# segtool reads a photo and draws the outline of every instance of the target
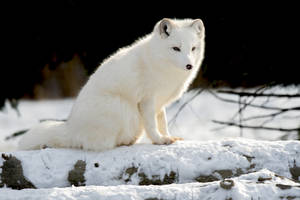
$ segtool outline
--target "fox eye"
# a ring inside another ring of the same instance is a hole
[[[192,51],[194,51],[196,48],[197,47],[192,47]]]
[[[180,52],[181,51],[179,47],[172,47],[173,50],[176,51]]]

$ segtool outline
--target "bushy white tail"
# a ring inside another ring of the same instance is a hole
[[[25,150],[40,149],[44,147],[52,147],[50,146],[60,147],[65,146],[66,137],[65,128],[65,122],[57,121],[45,121],[36,126],[27,132],[20,141],[19,144],[18,149],[21,150]]]

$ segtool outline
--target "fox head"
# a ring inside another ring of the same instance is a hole
[[[155,25],[154,31],[155,45],[155,49],[160,48],[157,50],[156,57],[165,65],[171,65],[182,70],[188,71],[192,71],[197,70],[200,66],[203,59],[204,53],[204,42],[205,32],[204,25],[201,19],[197,19],[173,20],[166,18],[164,18]]]

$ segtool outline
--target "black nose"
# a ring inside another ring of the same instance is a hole
[[[188,70],[190,70],[194,67],[192,65],[188,64],[187,63],[186,68]]]

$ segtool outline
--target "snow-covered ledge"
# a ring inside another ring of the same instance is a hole
[[[30,188],[44,188],[76,186],[87,186],[91,185],[102,186],[131,185],[160,185],[176,183],[185,185],[188,184],[211,184],[215,181],[226,179],[230,181],[217,182],[221,187],[230,189],[234,183],[229,180],[236,180],[231,178],[238,177],[244,177],[247,181],[255,183],[259,182],[274,181],[282,180],[284,187],[294,187],[300,190],[298,181],[300,180],[300,141],[261,141],[245,139],[227,139],[229,140],[200,142],[198,141],[183,141],[170,145],[137,144],[132,146],[124,146],[109,151],[101,152],[93,152],[69,149],[47,149],[32,151],[24,151],[7,153],[3,152],[0,161],[0,187],[5,187],[17,189]],[[262,174],[261,178],[258,174]],[[248,174],[249,178],[245,178]]]

